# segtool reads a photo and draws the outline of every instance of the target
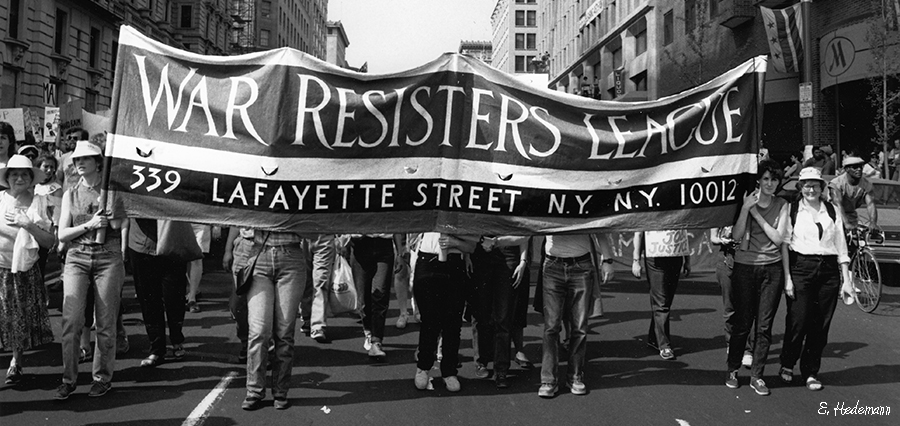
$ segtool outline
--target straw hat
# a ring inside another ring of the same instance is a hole
[[[75,149],[70,157],[73,159],[83,157],[102,156],[102,152],[100,147],[86,140],[80,140],[82,141],[77,141]]]
[[[26,156],[17,154],[12,156],[7,164],[0,168],[0,185],[8,188],[10,186],[6,180],[7,171],[13,169],[31,169],[33,173],[32,186],[44,180],[45,176],[44,172],[38,167],[34,167],[30,159]]]

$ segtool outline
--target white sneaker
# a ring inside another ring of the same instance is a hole
[[[369,351],[371,348],[371,334],[369,331],[365,331],[365,340],[363,346],[366,351]]]
[[[751,368],[753,360],[753,356],[749,353],[745,353],[742,358],[742,366],[743,366],[747,368]]]
[[[461,387],[457,377],[455,376],[450,376],[443,379],[446,387],[448,391],[453,392],[459,392],[461,389]]]
[[[405,329],[409,320],[409,316],[408,313],[404,312],[398,318],[396,324],[396,328],[399,329]]]
[[[375,342],[370,344],[370,348],[368,351],[368,356],[375,358],[381,358],[386,356],[386,353],[383,351],[381,342]]]
[[[427,371],[417,368],[415,376],[415,385],[417,389],[422,390],[427,390],[430,378]]]

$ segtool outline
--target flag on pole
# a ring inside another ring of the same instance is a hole
[[[771,9],[760,6],[770,49],[771,63],[778,72],[800,72],[800,60],[803,56],[803,46],[801,40],[802,28],[804,24],[801,19],[800,4],[799,3],[790,7],[779,9]]]

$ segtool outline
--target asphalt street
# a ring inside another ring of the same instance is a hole
[[[265,425],[530,425],[534,424],[747,425],[895,425],[900,414],[900,287],[886,287],[881,306],[871,315],[851,306],[838,306],[820,376],[826,389],[813,393],[801,385],[783,386],[776,377],[786,307],[781,303],[775,325],[774,340],[765,378],[772,390],[771,397],[758,396],[748,385],[748,369],[741,370],[741,388],[734,390],[725,387],[725,348],[720,291],[712,273],[697,273],[681,282],[674,302],[671,327],[677,360],[664,361],[644,343],[650,316],[647,284],[621,272],[603,288],[604,317],[590,321],[586,381],[590,394],[581,397],[564,392],[549,400],[536,396],[540,382],[541,316],[531,311],[525,337],[527,354],[538,366],[530,371],[513,366],[510,389],[496,390],[492,381],[475,379],[469,325],[463,325],[461,393],[448,393],[440,379],[434,379],[434,391],[417,391],[413,384],[418,324],[412,323],[404,330],[395,329],[396,302],[392,300],[385,341],[386,361],[373,364],[363,349],[363,330],[355,318],[344,316],[329,320],[327,344],[316,343],[298,331],[289,409],[277,412],[270,404],[255,412],[241,411],[240,404],[245,394],[245,371],[237,362],[239,343],[226,306],[231,277],[222,272],[208,271],[202,282],[201,313],[186,313],[185,327],[187,358],[151,369],[139,368],[148,343],[130,277],[125,289],[126,325],[131,343],[131,352],[118,360],[111,393],[99,398],[89,398],[90,379],[88,363],[82,364],[77,392],[66,401],[52,400],[62,374],[59,343],[61,291],[52,292],[50,312],[57,342],[27,353],[26,378],[19,386],[0,385],[0,425]],[[842,414],[838,407],[887,407],[890,416]],[[0,362],[7,366],[9,353],[3,353]]]

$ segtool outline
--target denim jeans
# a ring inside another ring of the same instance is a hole
[[[723,313],[726,348],[731,340],[732,329],[730,319],[734,313],[734,309],[731,299],[733,276],[733,254],[726,254],[720,251],[717,256],[716,269],[716,276],[721,289],[723,301]],[[756,334],[755,327],[751,326],[749,332],[746,345],[744,349],[744,353],[753,353],[756,339]]]
[[[728,372],[740,369],[743,351],[746,346],[749,334],[754,333],[756,338],[751,369],[751,378],[762,378],[771,342],[772,327],[784,287],[783,270],[781,260],[767,265],[748,265],[735,262],[732,286],[731,301],[735,314],[729,319],[732,331],[727,358]]]
[[[568,357],[567,381],[583,380],[587,337],[588,310],[591,300],[593,284],[593,267],[590,259],[570,262],[547,258],[543,265],[543,311],[544,321],[543,344],[543,354],[541,366],[541,383],[558,384],[557,372],[559,361],[558,349],[560,332],[565,315],[569,316],[564,320],[569,324],[568,337]]]
[[[791,252],[790,258],[790,271],[794,289],[794,299],[787,298],[787,312],[783,347],[780,359],[782,366],[792,368],[799,358],[802,377],[817,375],[820,369],[822,353],[827,342],[830,326],[839,296],[839,290],[841,283],[840,271],[836,256],[806,256]]]
[[[94,300],[96,339],[92,369],[93,381],[111,382],[115,368],[117,320],[125,274],[120,239],[108,239],[105,244],[96,246],[73,243],[67,252],[63,275],[63,310],[62,333],[63,383],[75,384],[77,380],[80,351],[80,339],[85,320],[85,309],[88,290],[94,292]]]
[[[290,383],[294,351],[294,334],[296,318],[306,279],[306,265],[304,251],[299,244],[278,246],[265,246],[254,268],[253,281],[247,295],[248,318],[249,330],[247,370],[247,385],[248,394],[261,398],[265,396],[266,377],[269,343],[274,339],[275,353],[272,362],[272,381],[273,395],[286,397]]]
[[[150,345],[150,353],[162,357],[166,355],[166,329],[168,324],[169,338],[173,345],[184,343],[183,325],[185,314],[184,297],[187,286],[187,263],[137,252],[129,248],[128,252],[133,270],[133,275],[136,292],[140,302],[143,319]]]
[[[669,315],[676,291],[683,264],[683,257],[666,257],[646,258],[646,273],[650,288],[651,313],[652,315],[648,335],[648,344],[654,345],[660,349],[671,348],[670,339],[670,326]]]
[[[442,337],[442,360],[440,366],[442,377],[457,376],[458,353],[460,345],[460,333],[466,290],[468,282],[463,261],[459,255],[451,255],[446,262],[441,262],[433,255],[420,253],[415,266],[415,282],[413,289],[421,317],[419,338],[417,367],[428,372],[434,364],[438,343],[438,339]]]
[[[354,255],[362,270],[363,294],[364,298],[363,317],[363,327],[372,333],[371,342],[379,342],[383,341],[386,318],[390,297],[390,288],[393,278],[394,255],[392,239],[363,237],[353,239],[353,249]]]
[[[329,289],[331,284],[335,258],[334,234],[323,234],[314,239],[307,240],[309,249],[307,262],[311,267],[307,274],[307,278],[311,284],[306,287],[301,303],[301,310],[304,321],[309,324],[311,330],[323,330],[327,327]]]

